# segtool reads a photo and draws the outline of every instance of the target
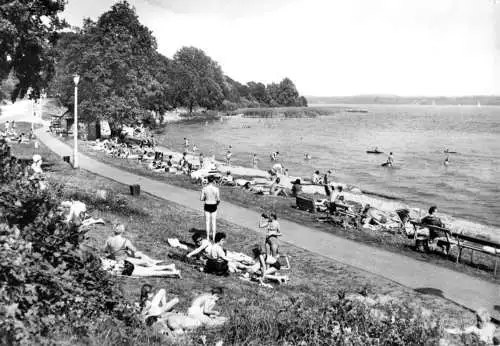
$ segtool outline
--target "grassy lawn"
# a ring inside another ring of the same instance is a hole
[[[136,197],[129,195],[127,186],[82,170],[74,170],[41,144],[40,153],[47,165],[47,174],[50,181],[64,185],[64,193],[68,196],[76,196],[87,204],[94,216],[113,222],[121,222],[127,225],[126,236],[130,238],[137,248],[155,258],[164,259],[175,264],[182,272],[182,279],[149,278],[145,279],[119,278],[125,297],[132,302],[138,301],[141,284],[150,283],[156,288],[166,288],[169,297],[178,296],[181,301],[176,310],[185,311],[191,299],[198,293],[215,286],[223,286],[226,290],[225,298],[220,301],[220,310],[233,321],[220,334],[210,334],[213,340],[228,338],[235,327],[234,323],[245,323],[249,317],[275,313],[288,306],[290,302],[301,297],[335,301],[339,292],[365,292],[370,296],[383,295],[395,300],[397,305],[428,309],[447,326],[469,324],[475,320],[473,314],[448,301],[432,295],[420,294],[387,280],[339,263],[287,244],[281,244],[282,252],[291,255],[290,284],[271,289],[263,288],[254,283],[242,282],[235,274],[228,277],[218,277],[197,271],[196,266],[183,260],[185,251],[168,247],[166,240],[172,237],[191,243],[191,228],[203,229],[204,221],[201,213],[143,193]],[[266,208],[274,207],[284,217],[312,225],[311,216],[290,208],[291,200],[256,197],[235,189],[223,189],[224,200],[256,209],[262,206]],[[228,235],[226,248],[250,254],[253,246],[264,241],[263,235],[220,219],[218,229]],[[108,222],[105,226],[94,226],[88,234],[88,246],[100,249],[105,240],[111,233],[111,226]],[[161,344],[163,340],[149,331],[139,332],[134,344]],[[24,159],[32,156],[32,144],[12,144],[13,154]],[[180,176],[156,177],[177,185],[195,189],[199,188]],[[91,344],[116,344],[117,340],[111,338],[103,331],[90,340]],[[360,240],[386,247],[392,242],[366,238],[363,234]],[[108,190],[108,198],[103,202],[96,198],[96,190]],[[120,167],[126,164],[122,161],[101,157],[103,161]],[[266,331],[255,331],[256,337],[245,344],[260,344],[258,334]],[[143,170],[131,162],[127,169],[133,171]],[[341,229],[329,229],[334,233],[341,234]],[[69,340],[73,344],[78,340]],[[179,344],[189,343],[185,340]],[[343,235],[349,237],[349,232]]]
[[[281,198],[249,193],[240,188],[226,187],[221,187],[221,195],[223,200],[233,204],[260,212],[264,210],[274,210],[278,213],[279,217],[346,238],[379,248],[408,256],[418,260],[428,262],[484,279],[496,283],[500,283],[500,276],[493,277],[493,257],[480,253],[475,253],[473,264],[468,256],[463,256],[459,264],[455,263],[456,249],[452,251],[451,256],[448,257],[436,252],[430,253],[423,253],[414,251],[414,241],[400,234],[393,234],[385,232],[375,232],[363,229],[345,230],[341,227],[317,222],[314,214],[294,209],[295,198]],[[130,172],[191,190],[200,190],[200,185],[193,183],[188,176],[152,172],[137,160],[129,160],[109,157],[104,153],[90,149],[90,142],[80,141],[79,150],[86,155],[102,162]],[[72,145],[72,138],[63,138],[67,144]]]

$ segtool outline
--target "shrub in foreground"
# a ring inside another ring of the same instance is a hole
[[[108,317],[116,318],[131,324],[136,323],[133,312],[121,303],[122,297],[110,275],[100,269],[100,260],[79,247],[84,238],[85,229],[66,223],[59,207],[60,202],[54,195],[58,191],[41,190],[37,180],[28,178],[28,168],[11,157],[4,144],[0,143],[0,162],[5,163],[0,168],[1,185],[0,190],[0,247],[2,255],[0,261],[0,344],[27,343],[41,342],[55,333],[66,330],[74,336],[83,337],[90,333],[99,320]]]
[[[326,297],[309,297],[291,298],[288,305],[279,309],[271,307],[267,309],[255,308],[261,303],[257,301],[249,303],[244,311],[236,312],[222,331],[225,340],[228,344],[249,345],[423,345],[433,345],[439,343],[440,333],[440,327],[438,323],[430,323],[410,308],[391,304],[372,306],[367,306],[358,302],[348,300],[342,296],[338,299],[333,300]]]

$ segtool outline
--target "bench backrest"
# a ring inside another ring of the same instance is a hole
[[[304,196],[300,195],[296,197],[296,205],[298,209],[309,211],[313,213],[317,212],[316,211],[316,208],[314,199]]]
[[[461,234],[457,233],[453,233],[453,237],[454,236],[460,240],[469,242],[474,243],[479,245],[492,247],[498,249],[500,249],[500,243],[495,242],[490,240],[483,239],[471,236]]]
[[[425,224],[421,224],[421,223],[416,221],[410,220],[410,223],[414,225],[415,231],[415,238],[417,235],[417,228],[428,228],[429,230],[443,235],[443,236],[447,239],[448,243],[453,236],[452,233],[449,229],[437,226]]]

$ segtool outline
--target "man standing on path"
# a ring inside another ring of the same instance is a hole
[[[200,200],[204,202],[204,212],[205,216],[206,228],[207,240],[210,240],[210,231],[212,228],[213,234],[213,241],[215,241],[216,227],[216,217],[218,204],[220,203],[220,195],[219,190],[214,184],[214,176],[210,175],[208,178],[208,185],[203,188],[201,194]]]

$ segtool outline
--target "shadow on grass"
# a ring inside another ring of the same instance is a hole
[[[147,217],[151,216],[149,214],[141,209],[129,206],[127,200],[120,196],[113,193],[108,192],[105,198],[99,198],[95,195],[86,192],[78,191],[68,191],[64,193],[64,197],[68,199],[78,200],[84,203],[94,209],[111,212],[121,215],[130,216]]]
[[[426,287],[422,288],[418,288],[413,290],[415,291],[422,294],[429,295],[438,296],[436,297],[444,298],[443,291],[439,289],[429,287]]]

